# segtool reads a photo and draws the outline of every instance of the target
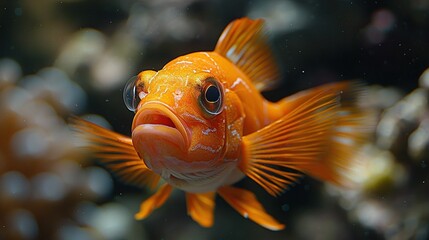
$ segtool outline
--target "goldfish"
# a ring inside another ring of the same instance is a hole
[[[230,23],[222,33],[213,51],[196,52],[181,56],[169,62],[160,71],[144,70],[128,82],[123,93],[126,106],[135,113],[132,124],[132,135],[128,137],[103,128],[85,120],[74,118],[73,125],[89,142],[88,147],[104,165],[125,182],[154,190],[154,194],[141,203],[140,209],[135,215],[135,219],[144,219],[164,204],[174,189],[185,191],[187,211],[191,218],[203,227],[213,226],[216,195],[220,196],[241,215],[270,230],[281,230],[286,226],[267,213],[252,191],[233,186],[239,181],[247,177],[254,181],[270,195],[278,196],[305,174],[320,180],[342,186],[351,186],[354,182],[347,177],[359,148],[368,138],[371,132],[371,113],[361,105],[365,94],[365,85],[357,81],[346,81],[327,84],[303,91],[274,102],[266,100],[261,93],[274,88],[280,81],[280,71],[268,42],[263,19],[240,18]]]

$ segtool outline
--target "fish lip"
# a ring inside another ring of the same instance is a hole
[[[181,149],[183,150],[187,149],[190,144],[190,134],[187,127],[186,123],[176,114],[174,112],[171,107],[166,104],[162,102],[155,101],[153,102],[144,103],[136,114],[133,120],[132,128],[133,132],[137,127],[142,126],[155,126],[168,128],[172,129],[176,129],[180,134],[182,138],[183,144],[179,145],[185,149]],[[170,120],[175,126],[171,126],[160,123],[152,122],[151,117],[155,115],[158,116],[165,117]]]

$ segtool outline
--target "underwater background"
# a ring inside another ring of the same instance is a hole
[[[162,239],[166,240],[217,239],[429,239],[429,0],[356,1],[272,0],[42,0],[0,0],[0,239]],[[127,110],[122,100],[122,89],[128,79],[146,69],[158,70],[171,59],[190,52],[212,50],[225,26],[231,21],[242,16],[265,19],[273,48],[283,72],[283,80],[280,88],[263,94],[275,102],[283,97],[324,83],[349,79],[359,79],[367,83],[370,89],[365,104],[377,111],[378,123],[373,138],[363,149],[362,163],[354,178],[361,183],[359,189],[345,190],[305,177],[278,198],[273,198],[247,178],[238,184],[255,192],[269,213],[286,225],[286,229],[278,232],[269,231],[242,217],[220,198],[216,202],[214,226],[205,230],[187,216],[184,193],[176,190],[166,204],[142,222],[133,219],[141,201],[149,196],[150,191],[123,184],[79,148],[82,142],[76,139],[66,123],[71,115],[90,115],[100,124],[129,136],[133,114]]]

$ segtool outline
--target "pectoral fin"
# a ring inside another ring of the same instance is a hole
[[[333,84],[319,87],[291,97],[289,101],[285,101],[280,104],[290,104],[288,110],[283,117],[258,131],[243,137],[242,142],[243,157],[239,166],[242,171],[272,195],[278,195],[299,177],[302,173],[340,185],[347,186],[352,184],[351,179],[347,178],[347,174],[356,162],[352,160],[359,147],[370,134],[373,123],[370,112],[358,106],[357,101],[363,90],[361,85],[354,82],[344,82],[346,83]]]
[[[134,148],[130,138],[103,128],[91,122],[75,117],[71,119],[72,126],[83,138],[88,140],[88,145],[86,146],[106,167],[114,172],[122,181],[141,187],[147,187],[154,189],[157,185],[160,179],[160,176],[151,171],[145,164],[143,160],[139,157]]]
[[[247,190],[237,188],[228,186],[225,186],[218,189],[219,195],[244,217],[248,218],[262,226],[266,228],[274,231],[283,229],[284,225],[280,223],[268,214],[266,212],[253,193]]]
[[[141,220],[147,217],[150,213],[164,204],[167,199],[170,195],[172,190],[171,186],[167,184],[163,184],[156,193],[141,203],[140,210],[139,212],[134,215],[137,220]]]
[[[195,221],[204,227],[211,227],[213,224],[213,213],[215,205],[214,199],[216,194],[213,192],[203,193],[198,194],[190,193],[186,193],[186,197],[188,213],[192,218]]]

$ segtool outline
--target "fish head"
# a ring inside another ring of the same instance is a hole
[[[143,71],[129,83],[124,92],[124,98],[128,104],[129,108],[135,111],[132,127],[132,138],[134,147],[149,168],[166,179],[170,178],[189,179],[193,175],[203,176],[208,175],[213,171],[213,167],[219,165],[225,154],[227,138],[227,127],[224,83],[222,81],[222,76],[217,75],[179,59],[175,61],[175,64],[169,63],[161,71]]]

